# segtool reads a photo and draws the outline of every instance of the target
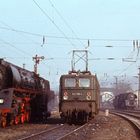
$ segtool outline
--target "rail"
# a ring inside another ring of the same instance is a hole
[[[140,115],[136,114],[138,113],[127,112],[123,111],[124,112],[120,111],[111,111],[111,113],[122,117],[129,121],[136,126],[136,127],[140,132]]]

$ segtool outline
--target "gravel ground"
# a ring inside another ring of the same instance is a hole
[[[138,135],[138,132],[136,132],[133,126],[127,121],[122,118],[119,117],[114,115],[110,115],[109,117],[105,117],[105,119],[103,116],[104,119],[100,125],[100,129],[97,129],[97,132],[93,132],[91,140],[93,137],[94,139],[95,140],[140,140],[140,135]]]
[[[64,140],[140,140],[140,133],[138,136],[138,133],[130,123],[122,118],[114,115],[109,114],[109,116],[105,116],[105,113],[101,112],[100,112],[98,116],[97,116],[90,122],[86,128],[84,128],[78,132],[76,132]],[[47,129],[53,125],[57,124],[59,119],[57,118],[55,122],[55,119],[49,120],[50,124],[41,124],[43,125],[37,124],[31,124],[21,125],[10,127],[9,127],[5,129],[0,128],[0,140],[15,140],[22,135],[28,135],[39,130],[42,130]]]
[[[27,136],[32,133],[34,133],[38,131],[38,130],[40,131],[46,129],[47,129],[51,126],[45,124],[39,125],[41,124],[23,124],[25,125],[21,125],[9,127],[2,129],[4,128],[0,128],[0,140],[15,140],[21,137],[22,135]]]
[[[93,122],[89,124],[87,128],[85,128],[81,131],[80,132],[76,132],[73,136],[71,136],[66,140],[140,140],[140,135],[138,135],[138,132],[136,132],[133,126],[127,121],[122,118],[118,117],[119,116],[111,115],[111,114],[107,117],[103,114],[105,113],[100,113],[93,121]]]

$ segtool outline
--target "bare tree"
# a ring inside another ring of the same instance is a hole
[[[131,85],[129,83],[125,82],[118,82],[117,84],[113,86],[114,91],[112,92],[116,95],[117,95],[121,93],[126,93],[124,92],[132,91]]]

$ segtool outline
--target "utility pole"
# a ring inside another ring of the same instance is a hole
[[[25,63],[23,63],[23,69],[25,69]]]
[[[138,87],[138,109],[140,106],[140,67],[137,69],[139,69],[138,78],[139,78]]]
[[[113,76],[115,77],[115,83],[114,84],[116,85],[115,94],[116,96],[118,93],[118,77],[117,76]]]
[[[34,71],[37,75],[37,65],[38,65],[40,61],[44,59],[44,56],[38,57],[40,56],[35,55],[37,56],[33,57],[33,60],[35,63],[34,67]]]

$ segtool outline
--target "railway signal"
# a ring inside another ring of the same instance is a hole
[[[37,56],[33,57],[33,60],[35,63],[34,67],[34,71],[37,75],[37,66],[41,60],[42,60],[46,57],[42,56],[39,56],[35,55]]]

